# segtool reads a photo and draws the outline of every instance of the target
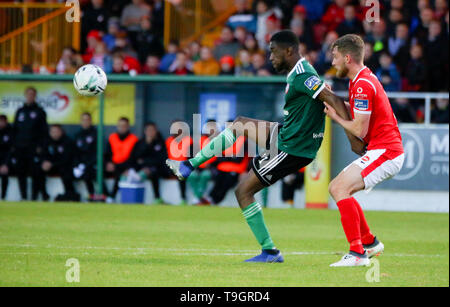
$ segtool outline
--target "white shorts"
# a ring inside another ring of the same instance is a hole
[[[395,151],[384,149],[369,150],[364,156],[356,160],[343,170],[347,170],[350,165],[355,164],[362,168],[361,174],[365,184],[365,189],[368,193],[375,186],[383,181],[391,178],[398,174],[402,168],[405,156],[403,152]]]

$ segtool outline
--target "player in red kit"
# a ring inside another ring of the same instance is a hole
[[[364,155],[345,168],[330,184],[329,189],[330,193],[336,202],[340,212],[342,225],[350,246],[350,252],[338,262],[330,265],[334,267],[359,266],[370,264],[369,258],[384,252],[384,246],[371,232],[360,205],[352,195],[357,192],[363,190],[369,191],[377,184],[396,175],[401,170],[404,160],[404,154],[401,136],[396,119],[393,112],[388,98],[381,84],[369,68],[365,67],[363,63],[364,53],[364,41],[357,35],[349,34],[340,38],[332,45],[333,65],[336,69],[338,78],[350,78],[348,106],[352,120],[346,120],[339,116],[331,106],[325,103],[327,115],[342,126],[346,131],[363,140],[367,145],[367,150]]]

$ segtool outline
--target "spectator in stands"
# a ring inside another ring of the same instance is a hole
[[[431,121],[432,123],[443,124],[448,124],[449,122],[449,98],[445,99],[441,98],[436,100],[435,106],[431,113]]]
[[[140,22],[143,17],[150,17],[151,13],[151,7],[147,4],[146,4],[144,0],[132,0],[132,3],[126,6],[122,12],[121,19],[121,25],[126,28],[129,35],[130,40],[134,49],[137,49],[137,45],[136,36],[140,28]]]
[[[11,125],[9,124],[6,116],[2,114],[0,117],[0,169],[1,191],[1,200],[5,200],[8,186],[8,178],[10,174],[11,166],[11,154],[13,142],[13,134]]]
[[[293,12],[293,17],[290,24],[290,27],[293,32],[296,33],[300,41],[307,44],[308,48],[313,49],[315,46],[313,34],[313,29],[309,19],[307,17],[307,11],[304,5],[295,5]]]
[[[396,66],[393,62],[392,57],[386,52],[381,54],[380,59],[380,68],[376,71],[376,75],[382,84],[385,90],[388,92],[401,91],[401,77],[399,72]]]
[[[89,5],[85,8],[83,10],[81,21],[82,29],[81,33],[82,37],[86,37],[89,32],[93,30],[97,30],[102,32],[106,32],[107,28],[108,17],[108,12],[104,5],[104,0],[91,0]],[[82,50],[86,47],[83,43]]]
[[[177,54],[176,59],[169,68],[169,73],[177,75],[188,75],[192,74],[192,64],[189,60],[187,56],[183,51],[179,51]]]
[[[222,57],[220,60],[220,66],[221,68],[220,75],[228,75],[230,76],[235,74],[235,67],[234,69],[235,62],[233,57],[227,55],[227,56]]]
[[[96,179],[97,163],[97,130],[92,124],[92,117],[90,113],[86,112],[81,115],[80,122],[80,129],[75,135],[74,142],[75,140],[76,151],[74,157],[74,168],[73,172],[76,179],[79,179],[84,181],[87,187],[90,201],[96,200],[94,186],[94,180]]]
[[[421,45],[417,44],[411,46],[410,53],[410,60],[407,66],[407,69],[405,73],[406,81],[403,87],[403,91],[423,91],[425,88],[426,78],[426,74],[427,70],[425,60],[423,57],[423,49]]]
[[[372,24],[371,33],[367,36],[367,40],[371,41],[373,44],[373,51],[376,53],[380,53],[385,50],[386,47],[387,49],[387,41],[386,24],[384,20],[382,19],[381,18],[379,22],[373,22]]]
[[[119,18],[115,17],[111,17],[108,21],[108,32],[102,37],[103,41],[106,45],[108,51],[112,51],[116,46],[116,37],[120,30],[120,22]]]
[[[137,52],[133,48],[130,42],[130,40],[126,31],[121,30],[117,33],[115,43],[115,47],[112,51],[113,54],[119,52],[123,55],[124,59],[130,57],[135,59],[138,64],[139,62],[137,59]]]
[[[330,0],[313,0],[315,1],[307,0],[299,0],[297,4],[304,6],[307,12],[307,16],[309,20],[316,21],[322,18],[328,4],[329,4]]]
[[[244,27],[248,32],[255,33],[256,31],[257,21],[254,15],[250,10],[248,0],[235,0],[236,12],[228,19],[227,24],[230,28],[234,30],[240,27]]]
[[[404,22],[405,18],[403,13],[401,10],[397,9],[391,9],[393,10],[389,11],[389,15],[387,21],[386,29],[387,33],[395,33],[395,31],[396,27],[399,23]]]
[[[273,13],[267,18],[266,23],[266,33],[265,40],[264,45],[265,43],[266,48],[268,48],[270,40],[270,39],[275,33],[280,31],[281,29],[281,19],[278,18],[275,13]]]
[[[328,31],[335,31],[339,24],[341,24],[345,19],[345,7],[348,3],[350,1],[346,0],[334,0],[332,4],[328,7],[325,13],[322,17],[322,23],[327,27]]]
[[[239,44],[240,44],[241,48],[244,46],[246,38],[247,38],[248,33],[246,29],[244,27],[240,26],[234,30],[234,37]]]
[[[259,53],[252,55],[252,64],[253,68],[256,72],[257,75],[260,70],[269,70],[269,68],[266,62],[266,61],[265,57],[261,54],[257,54]]]
[[[113,69],[112,65],[113,67],[112,59],[107,52],[106,46],[104,42],[101,41],[96,45],[95,50],[90,61],[90,63],[98,66],[104,70],[107,74],[111,73]]]
[[[399,23],[396,27],[395,33],[389,37],[388,44],[388,49],[389,53],[393,56],[395,62],[398,66],[402,75],[404,74],[409,57],[410,42],[408,25],[405,23]]]
[[[167,47],[167,51],[165,55],[162,57],[160,65],[160,71],[163,73],[167,73],[169,70],[169,68],[175,60],[179,49],[179,45],[177,41],[173,40],[171,41],[170,41]]]
[[[249,34],[246,39],[244,45],[244,49],[246,50],[252,55],[256,53],[262,53],[263,51],[259,48],[258,43],[256,39],[253,34]]]
[[[271,7],[272,2],[269,0],[259,0],[256,2],[257,22],[257,30],[255,36],[258,42],[259,47],[263,50],[267,50],[268,47],[267,42],[267,35],[268,31],[267,26],[268,17],[274,14],[276,15],[274,17],[280,20],[283,16],[282,11],[275,7]]]
[[[448,5],[448,1],[444,0],[435,0],[435,6],[434,17],[438,20],[444,19],[446,14],[448,14],[449,9]]]
[[[223,56],[228,55],[235,57],[237,53],[240,49],[242,47],[239,42],[236,41],[234,37],[233,30],[229,27],[224,27],[222,30],[219,43],[217,43],[214,49],[214,58],[217,60],[221,59]]]
[[[159,57],[164,54],[164,48],[158,36],[153,29],[151,21],[149,17],[145,16],[141,18],[140,26],[140,30],[138,31],[136,39],[137,43],[137,49],[138,59],[140,63],[144,64],[147,58],[150,53],[157,55]]]
[[[20,192],[22,200],[27,200],[27,176],[32,176],[32,200],[37,200],[41,179],[37,176],[36,171],[35,158],[43,153],[44,147],[47,142],[48,136],[48,126],[45,111],[36,103],[37,91],[34,87],[28,87],[25,91],[25,105],[17,110],[13,126],[13,137],[14,141],[13,150],[13,155],[16,160],[16,167],[19,184]],[[48,194],[42,195],[44,200],[48,200]]]
[[[190,61],[195,62],[197,62],[199,59],[200,61],[200,53],[201,47],[202,47],[200,43],[196,41],[194,41],[190,43],[188,47],[189,51],[189,57]]]
[[[410,104],[407,98],[399,98],[395,99],[391,99],[390,101],[395,115],[398,121],[402,123],[412,123],[416,122],[415,118],[414,109]]]
[[[115,74],[124,74],[128,72],[128,71],[125,70],[124,65],[124,60],[121,54],[117,53],[119,54],[114,54],[112,59],[113,61],[112,72],[110,73]]]
[[[46,177],[50,175],[55,176],[60,176],[64,187],[64,194],[60,196],[56,200],[73,201],[79,201],[79,194],[77,197],[73,185],[73,165],[75,149],[73,142],[65,133],[61,125],[55,124],[50,127],[50,136],[49,141],[44,150],[41,167]],[[45,180],[41,180],[42,184],[41,188],[44,194],[46,194],[45,189]]]
[[[113,54],[113,73],[128,73],[133,76],[141,72],[141,67],[139,62],[135,57],[131,56],[126,52],[125,52],[120,49]]]
[[[193,140],[190,135],[184,134],[183,127],[184,122],[180,120],[174,120],[171,125],[171,135],[167,138],[165,142],[168,156],[169,159],[179,161],[184,161],[188,159],[191,155]],[[181,205],[187,205],[186,190],[186,181],[178,181],[182,200]]]
[[[339,35],[334,31],[330,31],[332,32],[328,32],[321,46],[321,48],[318,55],[318,61],[315,67],[316,67],[317,70],[319,74],[324,74],[331,66],[332,68],[332,56],[330,48],[333,43],[339,38]]]
[[[249,52],[249,51],[243,49],[243,50],[239,51],[238,55],[238,59],[235,74],[238,76],[253,76],[257,73],[256,72],[251,62],[251,56]]]
[[[424,46],[424,54],[427,61],[427,85],[427,91],[435,91],[448,90],[449,58],[449,44],[448,37],[442,35],[442,29],[441,22],[434,20],[430,22],[428,30],[429,30],[427,39]]]
[[[416,29],[413,35],[415,39],[416,39],[418,43],[423,44],[427,40],[429,27],[434,18],[434,14],[433,10],[429,7],[427,7],[420,10],[420,23],[418,27]]]
[[[378,55],[374,53],[374,50],[373,43],[368,41],[365,41],[365,51],[364,62],[366,66],[370,68],[373,72],[378,70],[379,66],[379,59]],[[409,49],[408,51],[408,59],[409,57]]]
[[[144,136],[135,145],[131,155],[132,162],[131,166],[134,171],[131,172],[137,177],[135,181],[141,181],[150,180],[152,184],[156,203],[159,204],[163,203],[160,193],[159,179],[167,176],[168,174],[167,168],[165,162],[168,157],[164,141],[155,123],[147,123],[144,128]]]
[[[361,22],[357,19],[355,6],[351,5],[346,5],[344,11],[344,20],[338,25],[336,29],[337,33],[341,36],[348,34],[363,34],[364,30]]]
[[[95,30],[92,30],[88,33],[87,38],[87,47],[85,50],[85,52],[82,57],[84,62],[85,63],[89,63],[96,49],[96,47],[101,41],[101,35],[99,31]]]
[[[61,58],[58,63],[56,67],[56,73],[59,74],[74,74],[78,68],[82,66],[83,65],[83,61],[80,55],[71,47],[65,47],[62,54]]]
[[[143,72],[144,74],[155,75],[160,73],[159,69],[160,63],[160,59],[155,55],[149,55],[146,60],[144,68],[143,67]]]
[[[153,28],[156,35],[157,36],[161,39],[163,38],[164,22],[164,6],[165,1],[163,0],[153,0],[152,13],[151,17],[152,23],[152,28]]]
[[[117,127],[117,131],[109,136],[105,153],[106,172],[114,177],[114,185],[112,190],[108,194],[107,202],[109,203],[113,202],[118,191],[118,185],[122,175],[129,169],[132,164],[131,158],[131,154],[135,145],[138,141],[137,136],[130,132],[130,124],[129,119],[125,117],[121,117],[118,122]]]
[[[219,63],[215,60],[210,49],[207,47],[202,47],[200,56],[202,56],[200,60],[194,63],[193,70],[195,75],[218,75],[220,72],[220,67]]]

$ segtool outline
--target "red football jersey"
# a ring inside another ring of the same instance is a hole
[[[352,118],[355,118],[355,113],[366,114],[370,114],[369,130],[364,140],[368,145],[368,150],[381,149],[388,149],[403,152],[403,148],[401,135],[399,131],[398,124],[387,96],[382,85],[369,68],[364,67],[349,84],[349,93]]]

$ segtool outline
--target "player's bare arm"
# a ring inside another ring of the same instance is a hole
[[[369,126],[370,118],[370,114],[363,114],[355,113],[355,118],[352,120],[347,120],[341,117],[337,112],[332,106],[325,102],[324,103],[326,107],[324,111],[328,116],[342,126],[345,130],[349,132],[354,136],[360,138],[364,138],[367,134]]]
[[[347,121],[351,121],[351,116],[349,112],[349,105],[347,106],[344,100],[336,95],[326,86],[319,95],[318,99],[329,105],[334,107],[335,112],[341,118]],[[347,136],[349,140],[351,145],[352,151],[361,156],[365,153],[365,149],[366,145],[363,140],[362,140],[356,135],[347,130],[345,130]]]

